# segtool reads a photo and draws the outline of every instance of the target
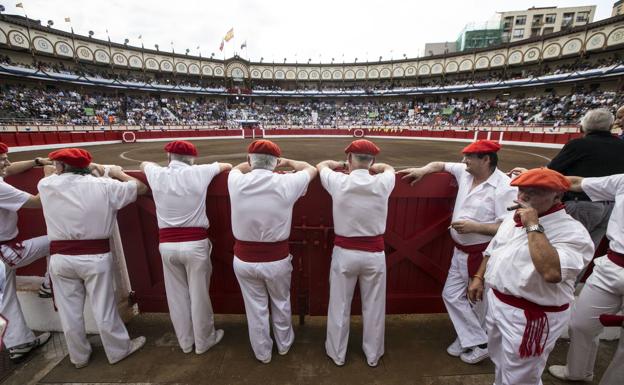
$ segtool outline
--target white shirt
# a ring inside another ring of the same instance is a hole
[[[109,238],[112,233],[117,211],[137,199],[137,185],[134,181],[122,182],[109,178],[98,178],[88,175],[79,175],[68,173],[58,175],[54,174],[40,180],[38,184],[49,240],[89,240]]]
[[[192,227],[209,228],[209,223],[206,213],[206,199],[208,187],[212,180],[221,171],[217,162],[207,165],[195,165],[191,166],[182,162],[172,160],[168,167],[161,167],[150,162],[143,168],[150,186],[155,203],[158,223],[159,228]]]
[[[267,170],[257,169],[245,174],[234,168],[228,175],[228,186],[231,204],[231,218],[233,235],[237,240],[257,242],[275,242],[287,239],[290,235],[293,207],[298,198],[304,195],[310,180],[309,173],[304,171],[281,174]]]
[[[624,254],[624,173],[604,177],[584,178],[581,185],[582,189],[592,201],[615,201],[611,215],[608,222],[606,234],[609,241],[609,248],[618,253]]]
[[[594,253],[594,247],[591,237],[582,224],[574,219],[562,209],[539,218],[539,223],[544,227],[546,236],[559,255],[562,281],[558,283],[548,283],[536,270],[529,252],[528,241],[528,235],[523,227],[516,227],[512,216],[506,217],[484,253],[489,258],[485,275],[485,282],[492,287],[503,293],[519,297],[544,306],[559,306],[572,302],[574,298],[574,286],[576,277],[591,260]]]
[[[457,179],[458,190],[452,217],[452,222],[464,220],[480,223],[495,223],[500,222],[511,213],[506,208],[513,205],[513,200],[517,198],[517,188],[510,185],[510,178],[497,168],[488,179],[471,190],[474,178],[471,174],[466,171],[466,164],[445,162],[444,171],[451,173]],[[475,233],[459,234],[455,229],[451,229],[450,233],[455,242],[464,245],[482,244],[490,241],[493,236]]]
[[[332,171],[328,168],[323,168],[320,173],[320,179],[323,186],[332,197],[334,230],[337,235],[349,237],[370,236],[385,234],[388,205],[388,199],[394,187],[396,178],[394,172],[388,171],[374,175],[370,175],[369,171],[364,169],[353,170],[350,174]]]
[[[31,194],[20,190],[6,183],[2,177],[0,177],[0,241],[6,241],[15,238],[18,234],[18,230],[17,226],[18,218],[17,211],[27,202],[31,195]]]

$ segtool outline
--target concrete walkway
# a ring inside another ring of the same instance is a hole
[[[4,381],[2,385],[49,384],[253,384],[402,384],[408,383],[428,385],[493,384],[493,366],[489,359],[477,365],[468,365],[446,354],[445,348],[455,339],[447,314],[431,315],[388,316],[386,326],[386,353],[377,368],[368,368],[361,347],[362,324],[359,317],[353,317],[350,343],[345,367],[336,367],[324,352],[325,317],[308,317],[304,326],[295,325],[296,341],[287,356],[280,356],[275,352],[271,363],[266,365],[256,361],[249,345],[245,317],[237,315],[216,315],[216,326],[225,330],[225,336],[222,342],[203,355],[185,354],[178,347],[168,314],[143,314],[133,319],[128,325],[131,336],[146,335],[147,345],[134,355],[115,365],[108,365],[98,335],[90,338],[94,348],[91,362],[86,368],[78,370],[70,364],[62,335],[56,334],[52,340]],[[594,385],[598,383],[615,350],[617,341],[601,343]],[[548,364],[564,363],[568,342],[562,339],[558,342]],[[545,385],[565,384],[544,373],[543,380]]]

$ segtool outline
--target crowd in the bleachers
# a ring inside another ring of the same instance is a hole
[[[12,85],[0,88],[0,121],[7,123],[15,122],[67,124],[123,124],[147,126],[173,124],[203,124],[242,120],[253,120],[265,125],[307,127],[378,126],[382,125],[405,126],[456,126],[546,124],[552,125],[575,124],[587,110],[602,107],[611,108],[624,102],[623,97],[617,93],[608,91],[578,92],[563,96],[552,94],[528,97],[499,97],[491,99],[469,98],[449,98],[435,102],[412,99],[381,99],[317,100],[289,101],[267,98],[254,98],[249,102],[236,104],[230,103],[224,98],[187,97],[171,94],[165,96],[149,94],[133,95],[111,95],[94,92],[80,92],[73,90]]]

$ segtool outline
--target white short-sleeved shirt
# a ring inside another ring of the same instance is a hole
[[[373,236],[385,234],[388,206],[388,199],[394,187],[396,178],[394,172],[388,171],[374,175],[370,175],[369,171],[364,169],[354,170],[349,174],[333,171],[328,168],[323,168],[320,173],[320,179],[323,186],[332,197],[333,205],[333,218],[335,234],[348,237]]]
[[[471,190],[474,177],[466,169],[466,164],[445,162],[444,171],[451,173],[457,179],[458,190],[452,217],[452,222],[463,220],[473,221],[479,223],[495,223],[500,222],[511,213],[506,209],[513,204],[513,200],[517,198],[517,188],[510,185],[511,179],[497,168],[488,179]],[[451,238],[461,245],[469,245],[485,243],[490,241],[493,236],[475,233],[460,234],[454,229],[450,229]]]
[[[20,190],[6,183],[2,177],[0,177],[0,241],[6,241],[15,238],[18,234],[18,230],[17,226],[18,218],[17,211],[27,202],[31,195],[31,194]]]
[[[65,173],[60,175],[55,174],[41,179],[38,184],[48,236],[51,241],[58,240],[89,240],[109,238],[112,233],[117,211],[137,199],[137,183],[133,181],[123,182],[109,178],[98,178],[88,175],[78,175],[70,173]]]
[[[487,284],[501,292],[525,299],[543,306],[559,306],[572,302],[574,298],[574,289],[576,277],[591,260],[594,253],[594,247],[591,237],[582,224],[574,219],[563,210],[540,217],[539,222],[544,228],[546,236],[559,255],[562,279],[560,283],[548,283],[536,270],[529,252],[528,241],[528,235],[523,227],[516,227],[512,216],[506,217],[484,253],[489,259],[486,270],[485,277]]]
[[[614,201],[615,203],[610,217],[608,222],[606,234],[609,241],[609,248],[617,253],[624,254],[624,173],[604,177],[584,178],[581,185],[582,189],[589,197],[593,201]]]
[[[172,160],[168,167],[161,167],[150,162],[143,168],[150,186],[155,203],[159,228],[199,227],[208,229],[209,223],[206,213],[206,199],[208,187],[212,180],[220,171],[218,163],[191,166],[182,162]]]
[[[308,172],[303,171],[281,174],[267,170],[257,169],[245,174],[234,168],[228,175],[228,186],[231,204],[231,215],[233,236],[238,240],[256,242],[275,242],[287,239],[290,235],[293,207],[298,198],[304,195],[310,180],[310,176]]]

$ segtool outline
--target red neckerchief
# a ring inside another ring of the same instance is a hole
[[[565,205],[562,203],[558,203],[554,205],[549,209],[543,213],[538,215],[538,217],[542,217],[546,215],[548,215],[557,211],[565,209]],[[520,216],[516,213],[513,218],[515,223],[515,227],[523,227],[523,225],[521,221]]]

